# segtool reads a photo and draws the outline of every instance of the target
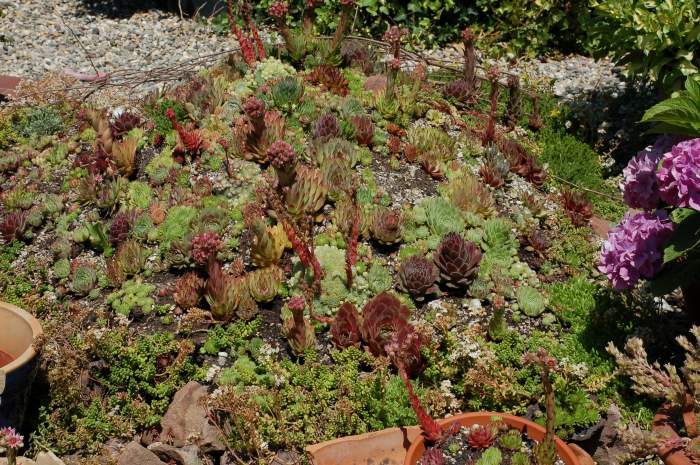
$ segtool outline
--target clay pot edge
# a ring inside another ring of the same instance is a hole
[[[21,317],[31,328],[33,340],[34,341],[44,333],[38,320],[28,312],[14,305],[4,302],[0,302],[0,311],[5,310],[12,312]],[[2,368],[7,376],[32,360],[37,354],[33,344],[9,364]]]
[[[670,435],[672,439],[679,438],[675,425],[671,417],[673,409],[670,404],[664,404],[656,413],[653,420],[652,427],[653,432],[661,433]],[[670,447],[659,447],[658,454],[666,465],[694,465],[690,458],[681,449]]]
[[[477,412],[460,414],[438,421],[439,424],[444,426],[457,421],[464,426],[476,424],[486,424],[495,416],[502,418],[504,422],[511,426],[520,430],[525,430],[530,437],[534,436],[544,437],[545,429],[541,426],[524,418],[502,413],[494,412]],[[582,450],[575,451],[562,440],[558,436],[555,440],[557,451],[562,460],[568,465],[587,465],[593,461],[588,462],[588,457],[584,457],[583,463],[579,460]],[[407,453],[404,465],[416,465],[425,449],[424,438],[420,435],[412,444]]]

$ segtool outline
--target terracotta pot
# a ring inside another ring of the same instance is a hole
[[[497,416],[503,419],[506,424],[521,431],[526,433],[529,438],[536,440],[542,440],[545,435],[545,430],[542,426],[520,417],[506,414],[490,412],[479,412],[462,414],[438,421],[442,425],[447,425],[457,421],[463,426],[467,427],[476,424],[484,425],[490,422],[493,416]],[[566,465],[593,465],[593,460],[582,449],[568,445],[559,438],[555,438],[557,452]],[[416,465],[418,461],[422,456],[425,451],[425,444],[423,436],[418,436],[416,440],[411,446],[407,453],[404,465]]]
[[[10,356],[14,360],[0,368],[0,379],[4,376],[4,383],[0,380],[0,427],[10,426],[21,428],[28,395],[35,376],[39,358],[34,346],[35,340],[43,334],[40,324],[37,319],[25,311],[11,304],[0,302],[0,350]]]
[[[652,427],[653,432],[664,434],[670,439],[678,439],[679,436],[676,430],[676,425],[673,419],[673,410],[667,403],[658,410],[653,420]],[[694,465],[690,458],[684,453],[683,449],[676,447],[662,447],[658,449],[658,456],[668,465]]]
[[[313,465],[369,465],[373,464],[392,465],[403,465],[406,453],[411,445],[421,435],[418,426],[404,428],[392,428],[360,435],[340,438],[307,447],[306,451]]]

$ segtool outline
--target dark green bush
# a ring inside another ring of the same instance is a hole
[[[634,74],[647,76],[658,83],[667,92],[678,89],[682,86],[685,76],[697,74],[700,66],[700,6],[696,0],[649,0],[644,2],[633,0],[591,0],[597,20],[590,32],[589,42],[593,48],[616,59],[628,64],[628,70]]]

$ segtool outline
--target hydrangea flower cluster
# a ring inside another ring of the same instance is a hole
[[[672,168],[676,162],[673,158],[674,149],[678,153],[677,148],[690,141],[683,142],[678,136],[662,136],[652,145],[639,152],[628,164],[623,171],[624,180],[620,185],[625,203],[632,208],[651,210],[658,208],[659,201],[663,200],[674,206],[680,206],[672,194],[665,196],[663,190],[668,190],[664,185],[669,181],[660,179],[669,177],[662,174],[663,165],[659,171],[659,161],[663,158],[668,170]],[[695,139],[699,144],[700,139]]]
[[[663,263],[663,246],[673,232],[673,224],[665,211],[659,210],[655,212],[627,213],[620,224],[609,232],[608,238],[601,250],[599,270],[607,275],[615,289],[620,290],[633,288],[641,277],[651,278],[659,271]]]
[[[662,202],[673,207],[700,209],[700,139],[683,140],[676,136],[663,136],[658,139],[655,144],[638,153],[623,170],[624,180],[620,185],[625,203],[631,208],[647,210],[645,213],[627,213],[620,225],[611,230],[601,250],[599,269],[607,275],[616,290],[633,288],[641,277],[651,278],[660,270],[663,263],[663,248],[673,232],[673,225],[666,210],[656,210]]]
[[[669,152],[664,154],[657,176],[660,198],[673,206],[700,210],[700,137],[678,143]]]
[[[656,173],[658,163],[662,156],[663,152],[655,149],[656,145],[648,147],[641,151],[631,160],[623,171],[624,179],[620,186],[623,193],[623,199],[626,204],[633,208],[648,209],[652,209],[656,208],[659,202]]]

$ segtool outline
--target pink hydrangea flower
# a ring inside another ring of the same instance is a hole
[[[664,154],[661,163],[657,176],[660,198],[671,205],[678,207],[689,208],[700,210],[700,137],[681,142],[673,146],[670,151]]]
[[[661,269],[663,262],[663,248],[673,231],[673,224],[664,210],[632,214],[628,212],[618,226],[612,229],[602,247],[600,258],[599,270],[607,275],[614,288],[618,290],[629,289],[635,286],[641,277],[651,278]]]

